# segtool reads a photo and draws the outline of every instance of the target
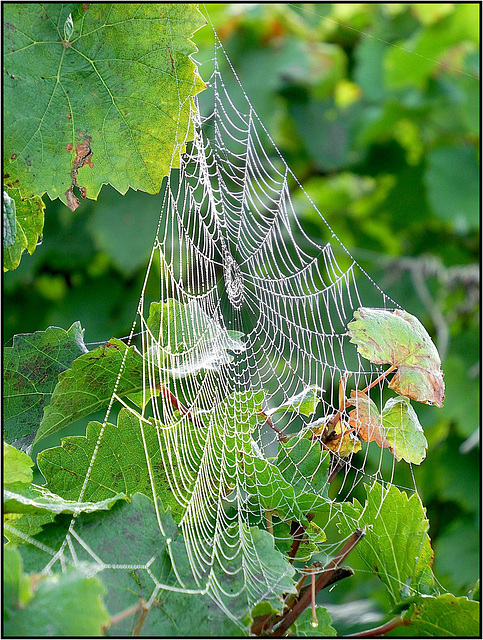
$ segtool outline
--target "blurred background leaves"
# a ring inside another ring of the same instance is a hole
[[[414,4],[410,3],[316,4],[239,4],[199,5],[209,15],[252,103],[286,160],[326,219],[354,257],[388,295],[421,320],[432,335],[442,355],[447,395],[443,410],[418,405],[418,413],[430,445],[426,462],[412,470],[430,520],[430,534],[435,550],[435,570],[443,588],[462,596],[478,578],[479,509],[479,254],[479,5],[475,3]],[[4,279],[4,336],[44,329],[51,324],[66,328],[80,319],[87,343],[127,335],[134,318],[161,205],[159,197],[131,191],[124,198],[110,187],[104,187],[97,202],[84,201],[74,214],[58,202],[47,203],[43,244]],[[361,601],[373,596],[378,585],[361,572],[324,596],[324,602]],[[306,200],[293,194],[308,235],[319,237],[326,231]],[[194,35],[200,52],[194,56],[208,68],[214,39],[208,25]],[[354,619],[341,625],[338,632],[353,628]],[[408,469],[407,487],[415,486]]]

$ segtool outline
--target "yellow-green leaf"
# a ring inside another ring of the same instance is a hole
[[[12,3],[5,7],[4,99],[5,109],[4,168],[25,199],[46,193],[53,199],[58,197],[73,210],[78,206],[78,196],[96,198],[103,184],[109,183],[123,194],[130,188],[156,193],[160,188],[162,179],[177,162],[179,152],[190,135],[190,114],[193,96],[204,88],[191,56],[196,50],[190,38],[205,22],[194,3],[110,3],[60,4]]]

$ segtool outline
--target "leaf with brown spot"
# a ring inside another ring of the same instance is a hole
[[[348,333],[352,343],[356,344],[360,355],[376,364],[389,364],[398,368],[388,387],[397,393],[417,401],[442,407],[444,399],[444,385],[439,354],[429,335],[417,318],[402,310],[389,311],[384,309],[361,308],[354,312],[354,320],[348,324]]]
[[[76,148],[78,131],[89,132],[94,139],[90,149],[95,159],[93,166],[78,153],[76,180],[85,190],[86,197],[96,199],[103,184],[109,183],[123,195],[130,188],[157,194],[163,178],[176,163],[185,140],[189,139],[192,98],[205,87],[190,56],[197,50],[190,38],[205,22],[195,4],[185,3],[95,3],[91,5],[12,3],[5,6],[5,18],[10,28],[5,51],[4,121],[5,125],[4,166],[14,180],[19,179],[22,196],[47,193],[51,199],[59,198],[72,209],[78,205],[77,194],[73,193],[72,158],[58,151],[70,143]],[[64,34],[61,25],[68,25]],[[101,136],[92,134],[101,130]]]

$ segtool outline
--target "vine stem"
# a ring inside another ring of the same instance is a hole
[[[305,531],[304,526],[300,523],[298,523],[297,527],[292,534],[293,541],[291,549],[289,554],[290,562],[294,563],[293,562],[303,538]],[[307,514],[307,520],[310,522],[314,518],[314,514]]]
[[[370,384],[367,387],[358,393],[366,393],[377,384],[386,378],[387,376],[398,368],[397,365],[392,365]],[[349,408],[350,404],[349,400],[346,400],[344,409],[345,408]]]
[[[329,583],[341,564],[352,550],[365,535],[365,526],[361,529],[356,529],[349,539],[344,545],[339,552],[330,562],[315,582],[315,594],[317,593]],[[309,588],[301,594],[300,598],[295,602],[293,606],[282,619],[274,631],[269,634],[273,637],[281,637],[311,602],[313,590]]]
[[[404,620],[401,615],[397,615],[396,617],[384,624],[378,627],[371,629],[352,634],[348,634],[344,636],[347,637],[362,638],[369,637],[375,637],[380,636],[393,630],[400,626],[408,626],[410,623],[410,621]]]
[[[193,424],[198,427],[203,428],[205,425],[194,416],[192,414],[186,406],[166,387],[160,384],[155,385],[159,390],[162,395],[167,399],[174,408],[184,415],[186,415]]]
[[[139,636],[142,629],[143,624],[149,610],[144,600],[141,600],[141,615],[137,624],[132,633],[132,636],[135,637]]]
[[[280,440],[284,439],[283,432],[275,426],[270,416],[268,416],[265,412],[261,410],[260,415],[265,419],[265,423],[273,430],[277,433],[279,440]]]
[[[139,611],[141,607],[141,603],[138,603],[112,616],[109,622],[103,626],[104,631],[109,628],[117,624],[123,620]]]
[[[166,387],[161,385],[156,385],[162,394],[170,403],[175,409],[179,411],[183,414],[188,415],[190,418],[190,413],[187,407],[179,401],[177,397]]]

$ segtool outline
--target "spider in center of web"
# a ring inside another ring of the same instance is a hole
[[[231,303],[235,309],[240,309],[243,303],[243,276],[240,267],[228,251],[225,251],[224,258],[223,271],[227,295]]]

